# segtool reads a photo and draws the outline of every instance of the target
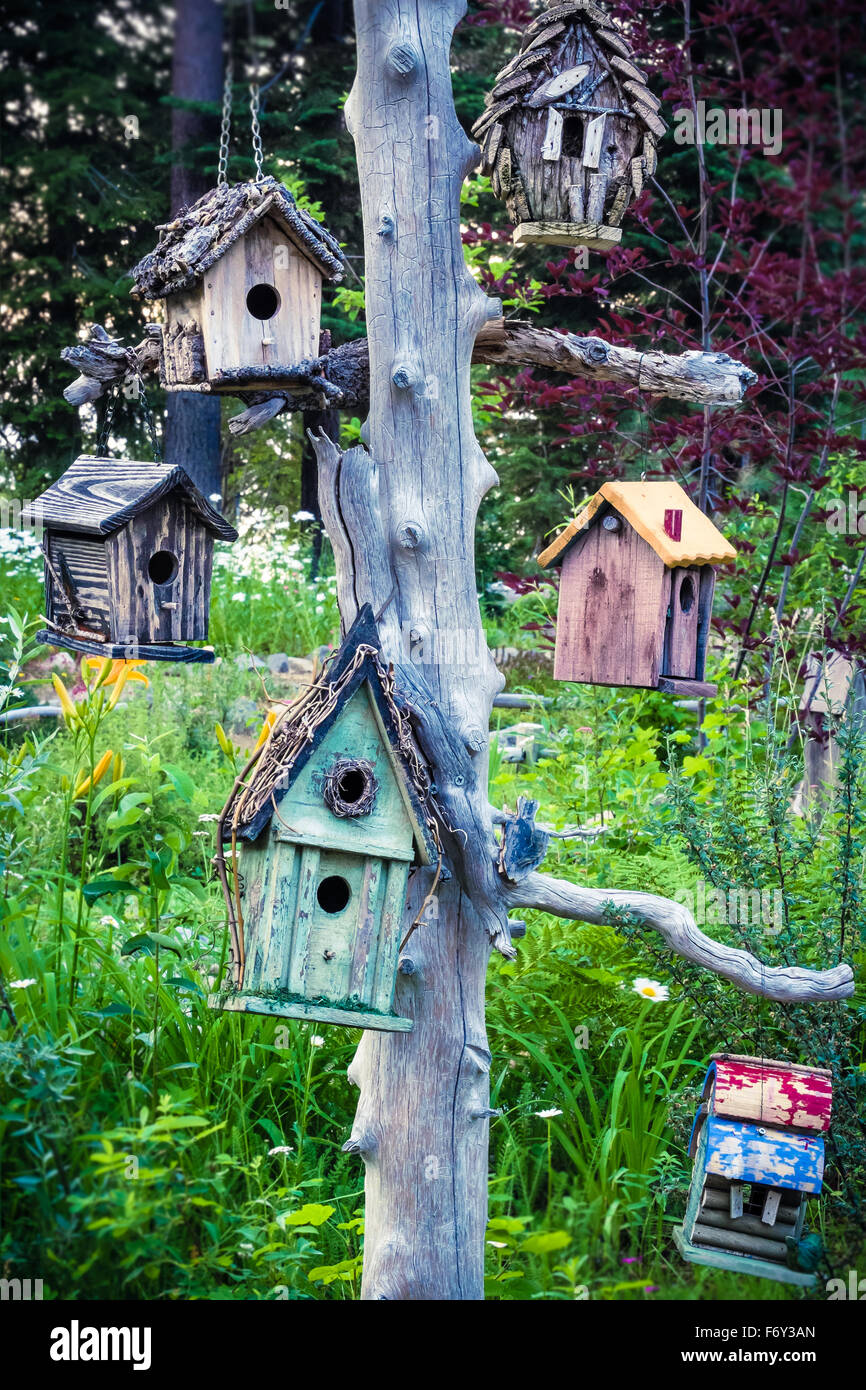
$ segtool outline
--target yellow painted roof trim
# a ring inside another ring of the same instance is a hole
[[[631,482],[613,481],[604,484],[583,509],[538,556],[538,564],[545,568],[562,559],[566,550],[577,537],[588,529],[602,504],[606,502],[615,507],[636,532],[649,544],[667,567],[680,567],[701,564],[719,564],[735,559],[736,551],[709,518],[699,509],[680,485],[672,480]],[[682,532],[680,541],[673,541],[664,531],[665,512],[671,509],[682,511]]]

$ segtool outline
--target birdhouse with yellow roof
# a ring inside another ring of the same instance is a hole
[[[554,675],[557,680],[664,690],[682,696],[711,696],[717,687],[704,681],[716,566],[735,559],[735,549],[678,484],[670,481],[633,482],[611,481],[604,485],[537,558],[541,567],[562,566],[557,625]]]

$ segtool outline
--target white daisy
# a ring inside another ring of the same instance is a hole
[[[635,980],[632,987],[633,991],[641,996],[657,1002],[666,1002],[670,996],[668,987],[648,978],[640,977]]]
[[[538,1112],[534,1112],[537,1117],[547,1120],[560,1116],[563,1112],[557,1108],[550,1108]]]

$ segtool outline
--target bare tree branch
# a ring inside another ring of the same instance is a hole
[[[773,967],[763,964],[746,950],[721,944],[708,937],[697,927],[691,914],[683,905],[653,894],[629,891],[586,888],[533,871],[508,892],[509,907],[534,908],[565,918],[600,924],[607,920],[609,903],[637,914],[645,924],[659,933],[673,952],[730,981],[743,991],[784,1002],[819,1002],[848,998],[855,992],[851,967],[843,964],[827,970],[816,971],[794,966]]]

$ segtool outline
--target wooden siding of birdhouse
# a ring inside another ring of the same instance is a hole
[[[572,89],[564,92],[559,100],[533,108],[520,104],[505,120],[508,142],[523,184],[533,221],[545,222],[595,223],[619,225],[632,193],[632,161],[642,148],[644,132],[634,116],[618,114],[628,109],[608,69],[611,54],[603,54],[584,25],[568,30],[554,62],[563,84],[571,73],[587,72]],[[585,104],[595,109],[585,113],[572,108],[577,90],[592,91]],[[520,93],[520,100],[535,100]]]
[[[713,1058],[706,1078],[704,1096],[715,1115],[817,1133],[827,1131],[830,1125],[832,1102],[832,1080],[829,1071],[788,1063],[782,1063],[740,1056]]]
[[[392,1007],[408,880],[409,862],[323,849],[282,839],[266,829],[255,844],[241,846],[238,865],[244,884],[242,899],[246,937],[244,993],[276,998],[287,995],[336,1007],[349,1004],[388,1015]],[[317,901],[321,883],[332,877],[346,881],[350,895],[346,908],[337,913],[326,912]],[[288,797],[282,806],[291,815]]]
[[[269,217],[254,225],[205,272],[201,284],[201,322],[208,380],[218,376],[220,372],[258,366],[293,365],[318,356],[320,330],[322,274]],[[263,319],[254,316],[247,307],[247,294],[257,286],[271,286],[279,297],[279,306],[271,318]]]
[[[207,639],[213,547],[213,538],[180,496],[172,495],[153,504],[105,542],[109,590],[112,597],[111,640],[120,644],[137,641],[146,644],[185,641],[199,641]],[[154,582],[149,571],[150,559],[159,552],[166,552],[178,562],[174,576],[167,582]]]
[[[109,596],[109,584],[104,541],[72,534],[50,534],[47,539],[50,564],[45,566],[46,616],[53,623],[63,625],[69,614],[64,594],[59,582],[67,571],[79,606],[88,613],[86,626],[108,637],[111,630],[111,602]]]
[[[349,1001],[385,1014],[391,1011],[410,866],[415,856],[413,825],[375,705],[365,684],[353,696],[282,799],[268,827],[252,845],[244,845],[239,853],[247,958],[243,992],[262,995],[287,994],[338,1006]],[[329,770],[344,760],[368,763],[378,788],[368,815],[336,816],[323,798]],[[350,890],[347,905],[337,913],[326,912],[318,900],[319,887],[330,877],[344,880]]]
[[[670,677],[703,680],[712,611],[715,576],[713,566],[674,567],[670,572],[670,596],[666,623],[661,675]]]
[[[161,360],[161,369],[164,385],[171,386],[195,385],[205,381],[207,375],[202,336],[202,291],[200,286],[168,296],[166,300],[166,324],[163,334]]]
[[[600,524],[593,524],[585,534],[577,538],[563,559],[558,608],[554,679],[598,684],[656,688],[662,669],[665,626],[670,593],[670,573],[651,546],[620,517],[618,531],[610,531]]]

